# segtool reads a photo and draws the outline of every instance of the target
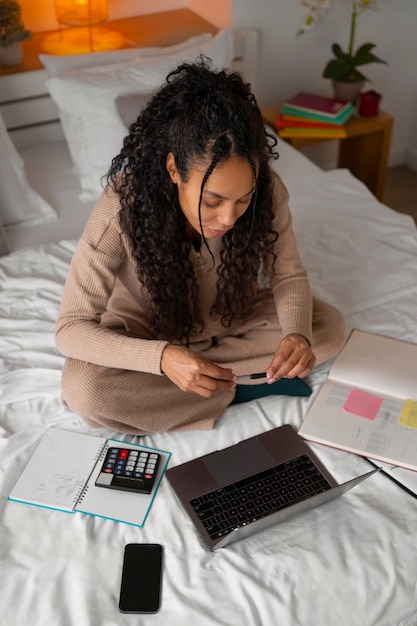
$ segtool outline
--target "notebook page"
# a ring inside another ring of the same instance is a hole
[[[60,429],[51,428],[46,431],[11,493],[9,499],[66,511],[72,512],[80,494],[105,443],[104,438],[77,433]]]
[[[347,385],[367,390],[376,394],[391,396],[403,399],[416,397],[417,345],[397,339],[355,329],[351,334],[345,346],[337,357],[330,371],[329,379]]]
[[[79,512],[91,514],[110,519],[127,523],[141,527],[143,526],[157,492],[159,485],[168,463],[171,453],[123,441],[109,439],[91,474],[87,484],[80,497],[75,510]],[[101,469],[101,464],[109,446],[113,446],[137,450],[155,451],[161,454],[161,460],[158,468],[157,475],[151,494],[143,494],[95,486],[95,481]]]

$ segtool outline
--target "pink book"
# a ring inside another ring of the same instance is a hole
[[[284,110],[293,109],[310,113],[328,116],[329,117],[338,117],[345,111],[351,108],[352,104],[348,101],[324,96],[317,95],[305,92],[300,92],[286,102],[283,108]]]

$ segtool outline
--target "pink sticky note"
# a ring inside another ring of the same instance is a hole
[[[343,407],[344,410],[351,413],[371,420],[375,419],[378,412],[383,402],[383,399],[366,392],[356,389],[352,389]]]

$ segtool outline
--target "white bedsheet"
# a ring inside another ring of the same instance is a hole
[[[108,431],[92,431],[74,414],[65,410],[60,403],[60,371],[64,362],[54,345],[53,328],[68,266],[77,241],[68,240],[14,253],[0,260],[0,586],[0,623],[12,626],[112,626],[116,625],[231,626],[413,626],[417,624],[417,552],[415,536],[417,501],[380,474],[335,501],[212,554],[205,550],[164,479],[144,529],[77,513],[73,515],[7,501],[7,497],[45,426],[57,426],[81,432],[114,435]],[[411,219],[383,207],[345,170],[288,178],[296,233],[315,293],[342,308],[349,328],[359,327],[417,342],[417,232]],[[300,426],[312,399],[271,397],[229,408],[213,431],[144,436],[142,443],[173,452],[171,466],[284,423]],[[117,608],[124,545],[129,542],[155,542],[164,545],[165,561],[161,612],[152,616],[121,615]],[[316,450],[340,482],[369,469],[366,461],[350,454],[315,445]],[[313,372],[310,381],[316,393],[329,368],[329,363]]]

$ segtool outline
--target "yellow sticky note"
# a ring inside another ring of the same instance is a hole
[[[406,426],[417,429],[417,402],[409,399],[407,399],[405,403],[399,419],[400,423]]]

